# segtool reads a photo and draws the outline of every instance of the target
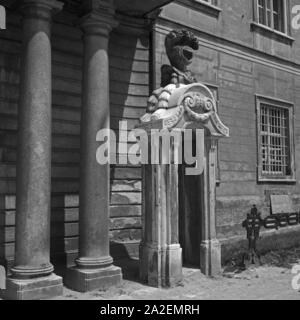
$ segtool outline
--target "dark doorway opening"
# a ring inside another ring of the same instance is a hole
[[[203,174],[199,175],[186,175],[186,168],[191,166],[183,163],[179,168],[179,234],[179,241],[182,248],[182,255],[183,265],[186,267],[200,267],[200,255],[201,233],[202,204],[201,193],[201,179],[203,178]],[[193,154],[195,154],[195,141],[193,141]]]

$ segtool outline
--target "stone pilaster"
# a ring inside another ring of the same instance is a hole
[[[84,60],[81,129],[80,192],[79,245],[79,255],[76,261],[77,266],[68,270],[66,284],[75,290],[82,292],[98,289],[104,289],[121,281],[122,276],[120,268],[114,266],[109,250],[109,216],[110,170],[109,164],[101,165],[97,162],[96,155],[99,144],[96,140],[97,132],[101,129],[109,129],[110,125],[109,86],[109,69],[108,46],[110,32],[116,25],[112,7],[107,10],[94,10],[82,18],[81,24],[84,34]]]
[[[170,161],[161,161],[168,158],[172,159],[178,152],[179,145],[174,143],[168,148],[162,148],[161,143],[151,145],[151,154],[163,155],[158,164],[151,164],[143,165],[143,229],[142,240],[140,246],[140,277],[143,282],[151,286],[158,287],[170,287],[179,284],[182,280],[182,250],[179,243],[178,217],[179,213],[178,180],[178,164],[173,163],[164,165]]]
[[[14,266],[11,270],[12,276],[7,279],[4,297],[10,299],[37,299],[46,298],[62,294],[62,279],[53,274],[53,267],[50,261],[50,204],[51,182],[51,105],[52,89],[51,84],[52,80],[51,67],[51,21],[53,13],[62,9],[63,4],[55,0],[24,0],[22,4],[23,20],[23,28],[22,69],[21,75],[18,132],[17,188],[16,221],[16,242]]]
[[[216,235],[216,218],[215,211],[216,189],[216,161],[217,139],[211,136],[205,138],[205,160],[204,158],[205,167],[202,179],[201,187],[204,193],[202,208],[202,240],[200,246],[200,266],[202,273],[208,276],[215,276],[221,273],[221,247]]]

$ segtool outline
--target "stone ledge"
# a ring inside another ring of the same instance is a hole
[[[295,39],[286,34],[270,28],[264,25],[260,24],[256,22],[251,22],[250,27],[251,25],[251,31],[254,32],[258,33],[275,40],[285,43],[289,45],[292,45],[295,40]]]

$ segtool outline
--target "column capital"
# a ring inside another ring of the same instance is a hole
[[[36,18],[46,20],[50,20],[52,15],[62,10],[64,3],[56,0],[23,0],[21,5],[20,6],[21,11],[22,11],[25,18]]]
[[[112,30],[113,29],[118,26],[118,22],[116,21],[114,17],[114,13],[110,12],[99,12],[96,10],[94,10],[82,17],[80,21],[81,28],[82,28],[85,34],[97,34],[99,35],[108,37],[109,34]]]

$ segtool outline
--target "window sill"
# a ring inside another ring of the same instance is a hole
[[[201,11],[213,17],[218,18],[220,13],[223,10],[219,7],[202,0],[179,0],[176,2],[178,2],[192,8],[193,9],[199,11]]]
[[[258,179],[258,183],[283,183],[290,184],[294,184],[298,181],[295,178],[291,177],[281,178],[277,178],[259,177]]]
[[[252,22],[251,25],[251,31],[253,31],[261,34],[271,38],[278,41],[285,43],[289,45],[292,45],[295,40],[295,39],[286,34],[268,27],[264,25],[260,24],[256,22]]]

